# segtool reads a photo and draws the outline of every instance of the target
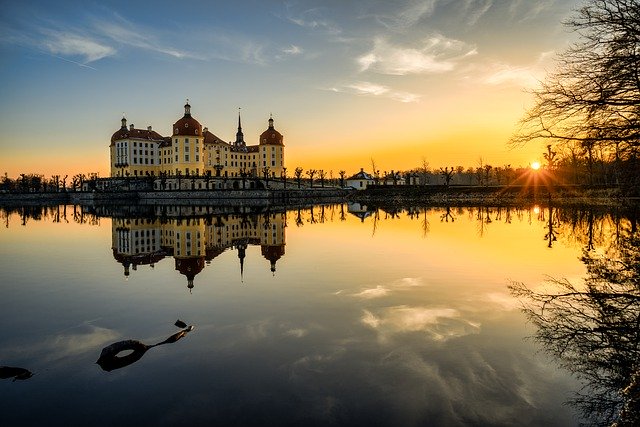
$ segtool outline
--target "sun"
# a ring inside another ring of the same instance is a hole
[[[531,163],[531,168],[534,170],[539,170],[541,166],[540,162],[536,161],[535,161]]]

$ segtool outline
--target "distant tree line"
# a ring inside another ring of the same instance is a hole
[[[85,183],[87,183],[89,188],[95,188],[95,184],[98,177],[98,173],[93,173],[85,174],[81,173],[74,175],[71,179],[66,175],[53,175],[48,178],[40,174],[19,174],[14,180],[5,173],[0,182],[0,190],[4,193],[50,193],[70,191],[78,191],[82,190]]]

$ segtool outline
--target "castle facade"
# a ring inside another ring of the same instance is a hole
[[[111,166],[110,171],[111,177],[180,177],[195,176],[218,177],[255,177],[280,178],[285,172],[283,135],[274,128],[273,118],[269,117],[267,129],[260,135],[258,143],[254,145],[246,145],[242,129],[240,115],[238,117],[238,128],[235,142],[225,142],[200,124],[191,114],[191,107],[187,101],[184,107],[184,116],[172,125],[173,135],[164,137],[150,127],[146,129],[136,129],[133,124],[127,126],[127,120],[123,117],[121,121],[121,128],[112,135],[110,149]]]

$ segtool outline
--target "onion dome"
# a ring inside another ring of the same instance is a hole
[[[202,127],[200,123],[195,119],[191,115],[190,109],[191,107],[188,102],[184,105],[185,113],[183,117],[176,122],[173,126],[173,132],[172,132],[174,136],[202,136]]]
[[[285,253],[285,249],[284,245],[265,245],[261,246],[261,255],[270,262],[272,272],[275,272],[276,268],[276,263]]]
[[[193,281],[196,275],[204,269],[205,263],[204,257],[196,257],[192,258],[181,259],[175,258],[175,269],[187,277],[188,288],[190,289],[193,288]]]
[[[259,145],[283,145],[283,135],[276,130],[273,125],[273,118],[270,116],[268,129],[263,132],[260,136]]]

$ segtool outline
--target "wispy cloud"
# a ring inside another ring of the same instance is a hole
[[[44,360],[49,361],[53,361],[91,351],[95,351],[104,345],[119,338],[120,334],[113,330],[92,325],[91,323],[84,323],[61,333],[53,335],[41,342],[35,343],[31,345],[5,349],[5,353],[9,355],[19,355],[24,357],[35,355],[39,356],[44,355]]]
[[[124,18],[117,16],[117,19],[105,21],[95,21],[94,26],[98,33],[120,44],[157,52],[177,58],[182,58],[203,59],[201,56],[194,53],[172,47],[159,41],[157,36],[154,36],[152,31],[140,31],[141,27],[133,24]]]
[[[507,64],[495,64],[490,72],[484,77],[483,82],[490,85],[504,85],[504,84],[520,86],[526,88],[531,88],[537,85],[540,80],[536,77],[536,73],[531,68],[527,67],[514,66]]]
[[[390,87],[384,85],[363,81],[356,82],[337,87],[333,87],[328,90],[340,93],[346,93],[363,96],[372,96],[389,98],[401,102],[406,103],[419,102],[421,95],[412,93],[392,90]]]
[[[395,31],[403,31],[412,27],[423,18],[429,16],[433,13],[437,0],[412,0],[404,7],[389,13],[382,13],[373,15],[374,19],[388,29]]]
[[[555,0],[541,0],[537,1],[521,0],[514,0],[509,7],[509,13],[512,19],[516,20],[518,22],[528,21],[534,19],[544,11],[550,8],[555,4]]]
[[[383,309],[377,314],[364,309],[360,321],[365,325],[377,331],[381,340],[386,341],[396,334],[414,332],[423,332],[429,335],[432,339],[440,341],[456,337],[467,335],[478,332],[480,325],[462,318],[461,314],[458,310],[450,308],[440,308],[414,307],[403,305]]]
[[[287,55],[298,56],[296,55],[300,55],[305,51],[300,47],[292,44],[288,47],[282,49],[282,52]]]
[[[298,26],[321,32],[328,34],[335,35],[342,33],[341,28],[336,24],[325,18],[322,8],[313,8],[305,10],[301,12],[295,13],[289,5],[286,8],[286,14],[285,19]]]
[[[368,288],[356,293],[352,294],[352,296],[363,299],[369,299],[383,297],[389,295],[394,291],[423,286],[422,278],[403,278],[384,285],[378,285],[374,288]]]
[[[456,61],[464,57],[477,54],[475,47],[458,40],[452,39],[436,34],[423,41],[422,45],[416,48],[396,46],[381,37],[375,39],[373,49],[356,59],[362,73],[369,70],[383,74],[396,75],[431,73],[441,73],[453,70],[456,65]]]
[[[367,289],[352,295],[358,298],[369,299],[381,297],[385,296],[389,294],[390,290],[383,286],[379,285],[374,288]]]
[[[467,20],[467,24],[471,26],[475,25],[478,21],[493,5],[493,0],[479,0],[481,1],[473,0],[466,0]]]
[[[508,63],[500,62],[493,63],[485,67],[485,70],[481,79],[483,83],[491,85],[514,85],[529,89],[537,87],[543,79],[546,72],[545,68],[551,64],[556,53],[552,51],[544,51],[539,54],[535,60],[528,64],[524,65],[513,65]]]
[[[43,30],[45,38],[41,43],[42,48],[52,54],[80,58],[83,64],[90,63],[115,54],[116,50],[112,47],[104,43],[101,43],[89,37],[78,34],[67,32],[51,30]]]

